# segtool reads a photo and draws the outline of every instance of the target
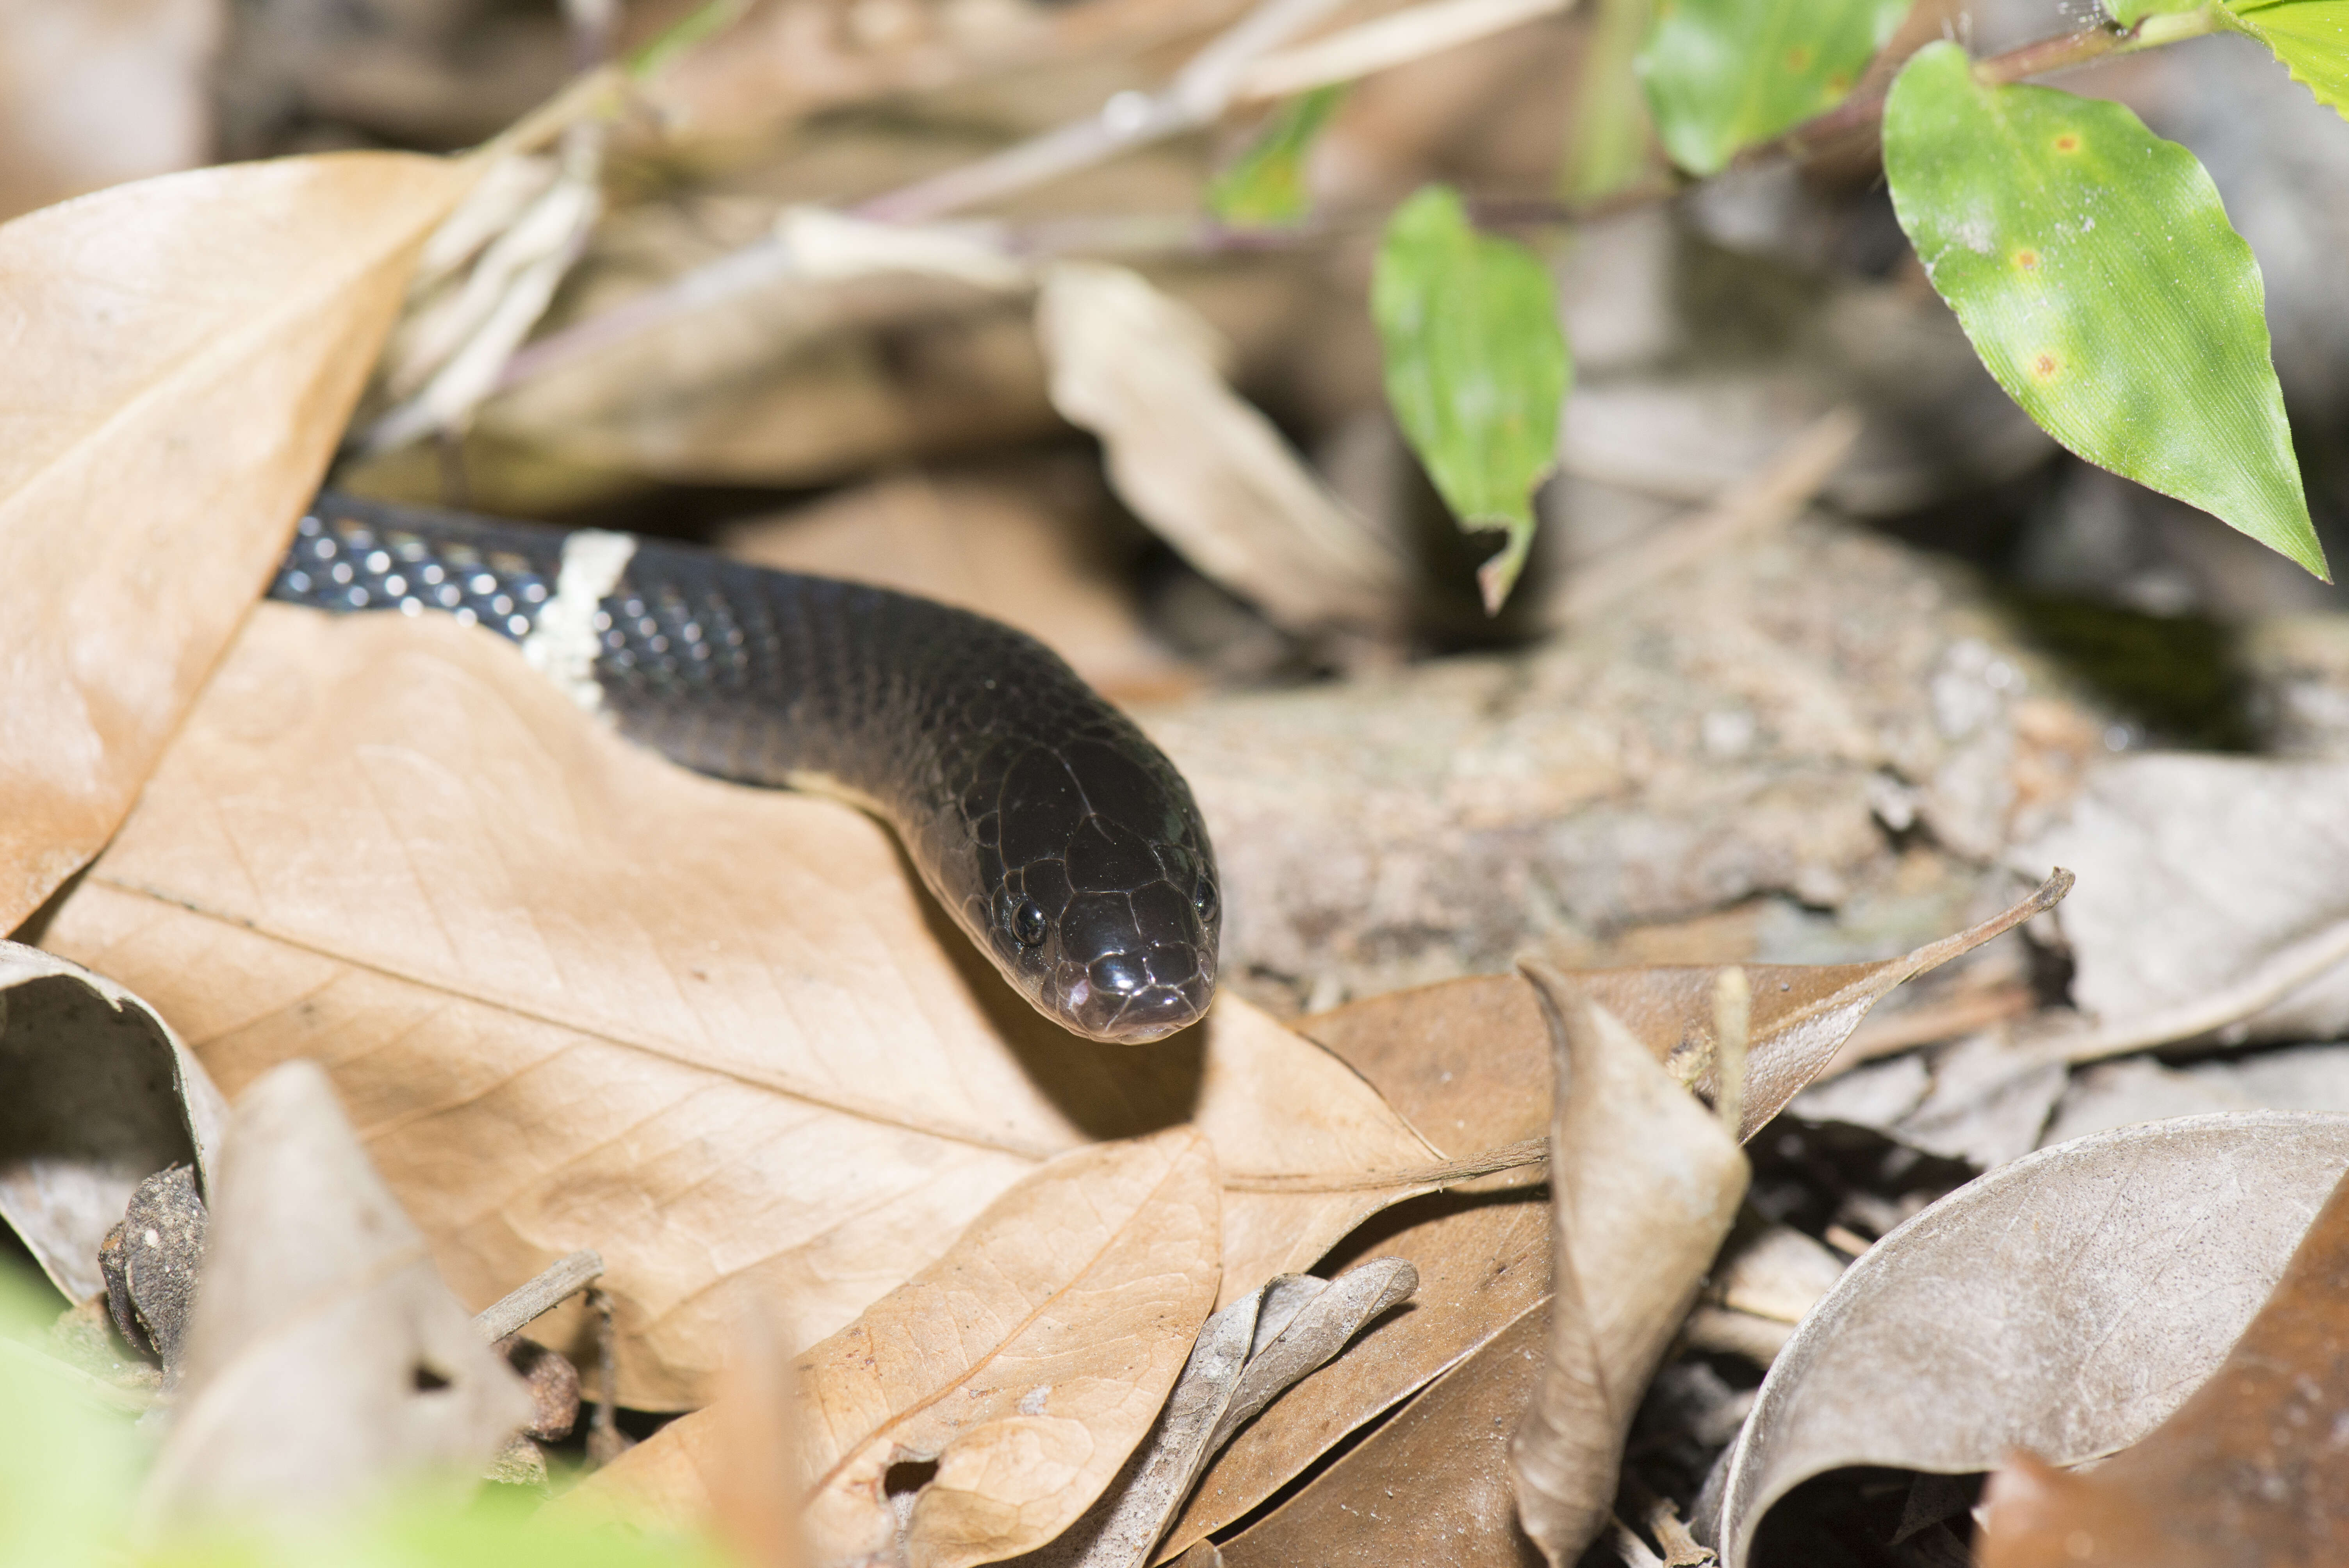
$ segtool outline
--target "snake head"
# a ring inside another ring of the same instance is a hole
[[[1134,731],[1025,753],[1002,776],[993,827],[997,842],[981,874],[991,886],[985,944],[1004,974],[1034,1005],[1074,1032],[1102,1041],[1138,1044],[1156,1040],[1199,1019],[1214,995],[1221,910],[1220,891],[1204,826],[1182,778]]]

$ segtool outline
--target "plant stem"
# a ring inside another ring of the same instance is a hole
[[[960,168],[856,204],[849,211],[872,222],[918,222],[1021,190],[1213,120],[1235,97],[1246,96],[1246,72],[1266,51],[1318,19],[1332,0],[1262,0],[1257,8],[1208,46],[1162,92],[1121,94],[1102,111]],[[793,267],[787,245],[771,235],[525,346],[508,364],[498,386],[503,390],[652,327],[789,276]],[[1091,222],[1108,249],[1165,247],[1185,253],[1288,248],[1305,234],[1350,227],[1348,219],[1324,220],[1303,231],[1251,232],[1196,221],[1142,218],[1047,221],[1005,234],[1005,249],[1012,254],[1047,254],[1094,247],[1076,239]],[[1984,82],[2011,83],[2220,30],[2228,25],[2221,5],[2193,12],[2156,15],[2127,29],[2104,26],[2034,41],[1977,62],[1975,72]],[[1738,157],[1735,167],[1812,157],[1834,143],[1878,129],[1887,94],[1877,92],[1852,98]],[[1479,221],[1535,225],[1578,221],[1670,197],[1679,186],[1629,191],[1595,203],[1505,202],[1479,205]]]

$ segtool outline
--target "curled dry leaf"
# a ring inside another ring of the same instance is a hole
[[[1845,1466],[1880,1466],[1955,1476],[1990,1470],[2019,1446],[2065,1466],[2109,1453],[2143,1437],[2209,1377],[2266,1298],[2349,1161],[2349,1117],[2265,1112],[2184,1119],[2101,1134],[2032,1154],[1961,1188],[1876,1243],[1806,1318],[1773,1367],[1723,1474],[1717,1536],[1727,1568],[1744,1568],[1767,1511],[1803,1480]]]
[[[99,1259],[102,1245],[144,1180],[176,1164],[191,1165],[207,1180],[227,1108],[204,1070],[161,1016],[125,988],[64,959],[17,944],[0,942],[0,1212],[54,1283],[74,1302],[88,1300],[106,1287]]]
[[[1250,1296],[1219,1310],[1204,1327],[1174,1389],[1147,1439],[1087,1514],[1045,1547],[1018,1560],[1017,1568],[1144,1568],[1209,1458],[1236,1431],[1304,1376],[1338,1356],[1365,1324],[1408,1297],[1418,1285],[1416,1271],[1404,1260],[1381,1257],[1350,1270],[1333,1281],[1301,1275],[1280,1275]]]
[[[474,1333],[469,1316],[435,1272],[425,1242],[371,1168],[324,1074],[311,1063],[285,1063],[240,1096],[224,1140],[206,1266],[190,1332],[181,1402],[138,1502],[144,1528],[222,1512],[316,1512],[394,1484],[427,1478],[462,1482],[478,1472],[533,1412],[523,1385]]]
[[[1411,1311],[1373,1326],[1352,1351],[1306,1379],[1216,1456],[1167,1538],[1177,1553],[1249,1512],[1347,1434],[1465,1358],[1481,1354],[1547,1297],[1550,1251],[1547,1206],[1538,1201],[1463,1200],[1447,1194],[1393,1212],[1407,1227],[1376,1236],[1375,1250],[1412,1260],[1423,1281]],[[1299,1027],[1355,1067],[1454,1157],[1513,1144],[1544,1130],[1552,1039],[1535,986],[1521,975],[1462,979],[1382,996],[1305,1020]],[[2054,883],[2022,905],[1961,934],[1884,964],[1827,966],[1746,965],[1754,996],[1747,1064],[1748,1092],[1741,1119],[1748,1136],[1832,1056],[1873,1004],[1900,982],[2011,927],[2063,891]],[[1699,1076],[1710,1067],[1716,965],[1578,972],[1569,977],[1610,1009],[1620,1008],[1647,1050],[1680,1075]],[[1764,1361],[1783,1344],[1793,1318],[1741,1311],[1736,1350]],[[1523,1184],[1539,1167],[1484,1179],[1476,1187]]]
[[[1325,1052],[1227,995],[1203,1026],[1142,1051],[1109,1051],[1060,1031],[1009,992],[920,892],[885,829],[834,802],[729,785],[684,771],[600,728],[492,635],[427,618],[332,617],[263,604],[106,858],[59,906],[46,940],[141,985],[232,1089],[287,1057],[314,1057],[334,1073],[375,1158],[464,1298],[487,1303],[577,1246],[601,1252],[618,1315],[620,1398],[656,1409],[705,1402],[730,1338],[718,1286],[740,1278],[778,1304],[785,1339],[807,1345],[833,1333],[926,1263],[991,1201],[1050,1157],[1084,1143],[1194,1122],[1213,1142],[1225,1176],[1225,1289],[1235,1296],[1310,1263],[1362,1218],[1413,1189],[1361,1179],[1427,1165],[1434,1154],[1361,1079]]]
[[[2290,1259],[2280,1283],[2215,1374],[2163,1424],[2136,1444],[2086,1472],[2066,1474],[2025,1453],[2016,1455],[1989,1482],[1980,1556],[1983,1568],[2072,1568],[2080,1563],[2177,1568],[2227,1563],[2251,1568],[2338,1562],[2349,1555],[2349,1461],[2341,1439],[2349,1418],[2349,1354],[2340,1329],[2349,1301],[2349,1180],[2337,1184]]]
[[[1505,1329],[1482,1349],[1421,1392],[1409,1405],[1264,1519],[1220,1546],[1222,1568],[1285,1568],[1309,1563],[1317,1568],[1392,1568],[1399,1564],[1442,1564],[1445,1568],[1535,1568],[1543,1559],[1520,1530],[1506,1463],[1509,1437],[1542,1372],[1547,1312],[1537,1306]],[[1203,1541],[1185,1561],[1186,1567],[1217,1548]]]
[[[793,1370],[809,1544],[819,1564],[903,1560],[921,1568],[989,1562],[1030,1549],[1058,1534],[1100,1493],[1156,1418],[1215,1300],[1218,1270],[1218,1199],[1212,1146],[1193,1130],[1176,1130],[1147,1139],[1078,1150],[1051,1161],[1001,1195],[940,1258],[799,1359]],[[721,1405],[675,1422],[599,1473],[582,1491],[589,1505],[684,1523],[708,1511],[708,1477],[723,1465]],[[886,1482],[892,1466],[934,1462],[936,1468],[901,1518]]]
[[[1989,920],[1893,960],[1842,965],[1745,965],[1752,1004],[1738,1136],[1748,1140],[1829,1064],[1874,1004],[1902,983],[1980,945],[2062,901],[2074,884],[2071,872],[2058,869],[2028,898]],[[1715,1089],[1713,989],[1721,965],[1585,971],[1570,975],[1573,985],[1619,1019],[1682,1081],[1710,1096]]]
[[[1469,1185],[1512,1184],[1510,1191],[1431,1194],[1393,1209],[1347,1242],[1347,1249],[1410,1263],[1419,1281],[1409,1309],[1376,1319],[1345,1353],[1304,1378],[1222,1447],[1168,1534],[1166,1554],[1179,1552],[1252,1511],[1339,1441],[1502,1334],[1547,1298],[1550,1215],[1537,1164]],[[1464,1156],[1538,1137],[1547,1126],[1551,1067],[1548,1030],[1528,982],[1512,975],[1447,982],[1381,996],[1306,1019],[1299,1026],[1356,1068],[1449,1155]]]
[[[1510,1449],[1511,1471],[1524,1528],[1554,1566],[1570,1563],[1604,1528],[1616,1493],[1622,1445],[1642,1394],[1730,1228],[1747,1185],[1748,1167],[1730,1130],[1692,1099],[1629,1031],[1556,971],[1528,969],[1542,996],[1556,1040],[1557,1088],[1552,1130],[1553,1296],[1544,1370]]]
[[[1048,270],[1037,304],[1037,328],[1050,366],[1050,397],[1062,416],[1103,439],[1111,479],[1133,511],[1201,571],[1294,631],[1394,627],[1408,610],[1409,564],[1395,546],[1346,510],[1301,461],[1267,418],[1229,388],[1219,367],[1226,352],[1205,320],[1126,268],[1064,262]]]
[[[205,170],[126,185],[0,227],[0,292],[6,295],[10,401],[0,453],[0,616],[11,629],[7,704],[0,709],[0,930],[13,929],[107,841],[246,610],[265,586],[300,510],[318,480],[399,301],[414,252],[473,176],[471,165],[408,155],[346,153]]]

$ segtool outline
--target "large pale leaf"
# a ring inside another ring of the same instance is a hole
[[[1394,417],[1433,482],[1464,530],[1506,531],[1506,544],[1478,572],[1487,612],[1496,612],[1522,569],[1533,535],[1532,491],[1555,465],[1562,405],[1571,378],[1570,360],[1549,274],[1537,256],[1515,242],[1478,233],[1470,224],[1459,196],[1448,187],[1432,184],[1398,207],[1382,236],[1372,280],[1371,306],[1383,344],[1385,388]]]
[[[1897,79],[1884,111],[1884,161],[1896,211],[1928,273],[1999,384],[2051,435],[2082,458],[2202,509],[2323,577],[2326,562],[2312,525],[2270,351],[2261,279],[2249,246],[2230,225],[2217,190],[2190,151],[2153,135],[2127,107],[2043,88],[1982,83],[1960,46],[1943,41],[1918,52]]]
[[[2267,45],[2297,79],[2308,87],[2319,101],[2349,117],[2349,0],[2228,0],[2227,8],[2240,27]]]
[[[1666,0],[1636,61],[1661,139],[1676,164],[1694,174],[1717,173],[1740,150],[1768,139],[1841,100],[1908,12],[1912,0]]]
[[[1214,1142],[1225,1176],[1225,1289],[1234,1295],[1309,1264],[1359,1220],[1410,1189],[1362,1180],[1436,1158],[1373,1090],[1330,1056],[1227,995],[1205,1026],[1145,1050],[1105,1050],[1053,1026],[1009,990],[918,890],[886,830],[835,802],[725,784],[682,770],[598,727],[494,636],[432,618],[334,617],[261,605],[107,856],[58,907],[45,943],[134,986],[173,1023],[231,1093],[281,1059],[313,1057],[331,1071],[376,1161],[461,1296],[479,1307],[575,1248],[601,1252],[618,1308],[622,1397],[649,1408],[704,1403],[730,1341],[723,1283],[739,1276],[780,1303],[786,1343],[819,1341],[933,1259],[993,1199],[1047,1158],[1086,1142],[1195,1122]]]
[[[1774,1364],[1728,1465],[1719,1531],[1725,1565],[1743,1568],[1766,1511],[1803,1480],[1844,1466],[1879,1466],[1956,1476],[1992,1470],[2020,1446],[2067,1466],[2111,1452],[2149,1432],[2214,1371],[2268,1295],[2349,1161],[2349,1116],[2249,1112],[2154,1123],[2091,1137],[2032,1154],[1961,1189],[1879,1241],[1810,1314]]]
[[[127,185],[23,217],[0,229],[0,334],[9,346],[0,375],[0,621],[8,627],[0,719],[0,930],[12,929],[101,846],[117,825],[247,607],[261,593],[301,508],[316,484],[401,297],[413,253],[473,177],[471,165],[408,155],[347,153],[205,170]]]
[[[1984,1568],[2069,1568],[2081,1562],[2127,1562],[2139,1568],[2198,1568],[2215,1563],[2273,1565],[2337,1562],[2349,1555],[2349,1460],[2337,1436],[2349,1423],[2349,1357],[2343,1354],[2339,1325],[2349,1304],[2349,1181],[2338,1184],[2302,1240],[2281,1281],[2217,1372],[2158,1429],[2089,1471],[2065,1473],[2023,1452],[2003,1466],[1986,1489],[1981,1560]]]
[[[1218,1270],[1217,1191],[1212,1150],[1196,1132],[1179,1130],[1145,1140],[1071,1150],[1002,1193],[940,1258],[799,1359],[793,1377],[809,1544],[818,1564],[885,1560],[898,1542],[899,1517],[886,1481],[893,1464],[936,1463],[936,1473],[910,1501],[902,1543],[914,1568],[944,1568],[1007,1557],[1050,1541],[1086,1509],[1153,1424],[1216,1297]],[[727,1463],[719,1405],[676,1421],[599,1474],[583,1501],[635,1508],[673,1522],[691,1522],[708,1511],[706,1480]]]

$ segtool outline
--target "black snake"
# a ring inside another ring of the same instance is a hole
[[[304,519],[270,596],[326,611],[449,612],[521,643],[525,657],[629,735],[689,768],[729,779],[816,789],[853,800],[892,824],[932,892],[1011,985],[1048,1016],[1083,1036],[1121,1043],[1154,1040],[1200,1017],[1214,993],[1220,913],[1214,854],[1188,786],[1164,753],[1040,642],[981,615],[872,586],[754,567],[689,547],[629,536],[370,502],[326,493]]]

